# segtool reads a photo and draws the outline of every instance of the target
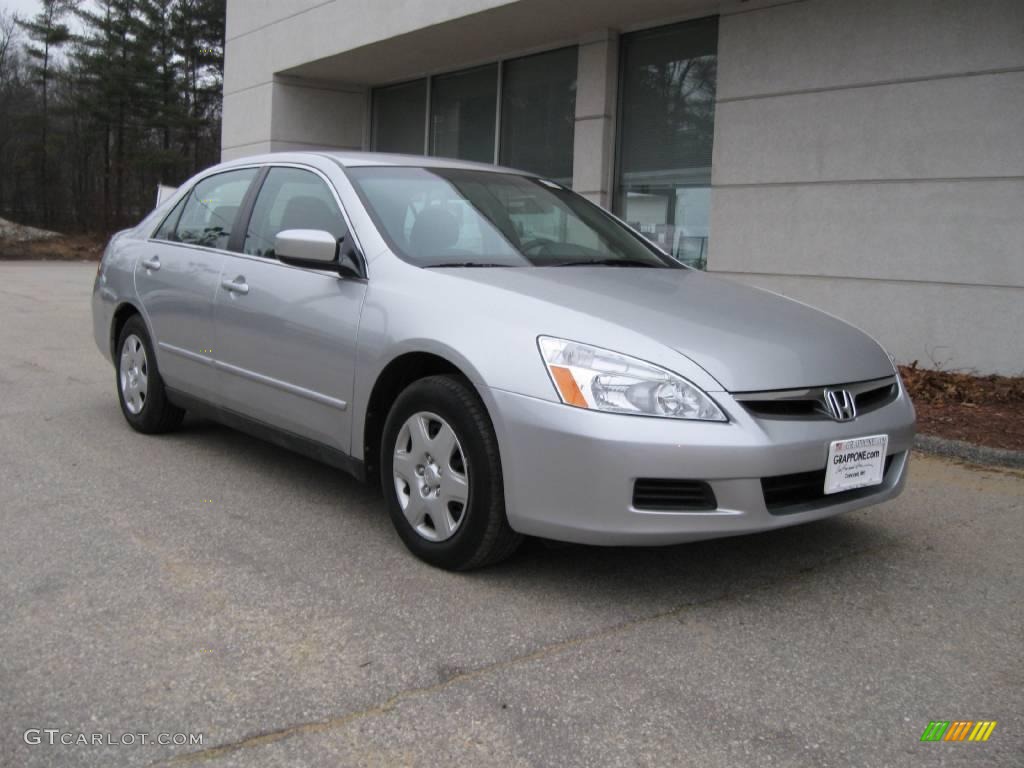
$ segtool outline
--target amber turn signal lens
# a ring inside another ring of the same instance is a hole
[[[571,372],[568,368],[560,366],[549,366],[563,400],[567,404],[586,408],[588,405]]]

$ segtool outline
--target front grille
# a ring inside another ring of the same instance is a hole
[[[762,478],[761,483],[767,510],[773,514],[788,514],[803,511],[812,506],[819,506],[822,500],[830,504],[840,503],[880,491],[880,486],[872,486],[826,495],[824,489],[826,469]],[[888,455],[885,459],[883,485],[887,478],[894,455]]]
[[[743,405],[755,416],[770,418],[830,418],[822,402],[814,399],[794,399],[788,400],[783,400],[744,401]]]
[[[832,418],[825,400],[825,387],[815,387],[810,389],[734,393],[735,399],[756,417],[764,419],[803,419],[828,420]],[[848,390],[854,399],[857,416],[876,410],[895,400],[899,391],[895,376],[884,379],[837,386],[835,388]]]
[[[708,483],[703,481],[653,478],[643,478],[635,480],[632,504],[634,508],[644,510],[691,511],[712,510],[717,508],[717,502],[713,491]]]
[[[860,415],[877,409],[887,404],[896,398],[898,391],[898,386],[894,383],[890,383],[859,393],[855,397],[855,405],[857,414]]]

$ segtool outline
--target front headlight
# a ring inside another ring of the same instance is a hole
[[[726,416],[708,395],[687,380],[667,370],[641,360],[593,346],[557,338],[542,336],[538,338],[540,352],[562,402],[578,407],[608,412],[694,420],[727,421]]]

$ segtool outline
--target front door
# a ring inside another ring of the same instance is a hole
[[[221,403],[228,409],[285,431],[350,453],[350,406],[354,377],[356,333],[365,289],[364,281],[340,278],[336,272],[288,266],[275,259],[273,250],[276,233],[288,229],[325,230],[339,240],[349,234],[336,196],[326,180],[310,170],[292,167],[271,167],[256,198],[241,253],[226,255],[214,309],[217,331],[216,354]]]
[[[219,285],[223,259],[239,207],[259,169],[249,168],[212,175],[197,183],[175,207],[144,247],[135,269],[136,288],[152,334],[161,374],[167,386],[206,400],[215,401],[217,389],[213,361],[213,306]]]

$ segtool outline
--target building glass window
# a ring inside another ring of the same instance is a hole
[[[618,174],[615,207],[620,216],[673,256],[687,264],[702,268],[706,267],[717,60],[717,17],[713,17],[629,34],[622,37],[621,60]]]
[[[423,154],[425,145],[424,135],[426,122],[427,94],[427,79],[414,81],[373,90],[372,109],[373,147],[375,151],[414,154]]]
[[[573,149],[577,75],[577,49],[572,47],[507,61],[503,63],[500,120],[500,164],[533,172],[570,186],[572,181]]]
[[[434,77],[431,82],[430,111],[430,155],[490,163],[494,163],[498,66],[495,64]]]

